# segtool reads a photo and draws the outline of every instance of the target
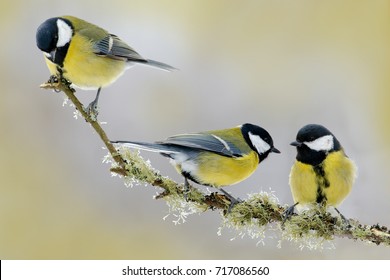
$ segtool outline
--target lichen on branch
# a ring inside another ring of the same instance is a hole
[[[285,221],[284,216],[287,206],[280,205],[274,193],[270,192],[262,192],[249,195],[247,199],[237,204],[228,212],[230,202],[227,197],[217,192],[205,193],[194,187],[190,187],[189,192],[184,193],[184,186],[162,175],[140,156],[139,152],[121,147],[115,148],[97,120],[89,115],[82,104],[75,95],[75,90],[71,87],[71,83],[62,78],[51,76],[49,81],[41,85],[41,88],[64,92],[78,111],[97,133],[110,154],[103,161],[111,164],[110,172],[123,178],[125,185],[145,184],[157,187],[162,191],[154,198],[164,199],[169,207],[170,214],[176,217],[175,223],[184,222],[188,215],[195,213],[199,213],[210,210],[220,210],[222,214],[222,225],[219,230],[219,234],[226,228],[234,229],[239,236],[248,236],[262,240],[266,237],[265,231],[272,232],[280,238],[280,242],[286,240],[298,243],[300,247],[319,248],[325,241],[332,240],[336,237],[363,241],[380,245],[390,246],[390,230],[386,227],[378,224],[372,225],[362,225],[356,220],[351,219],[346,224],[339,216],[333,217],[325,207],[316,205],[299,215],[295,214]]]

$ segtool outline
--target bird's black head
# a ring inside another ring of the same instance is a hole
[[[36,37],[36,42],[39,49],[44,52],[49,53],[56,48],[57,43],[58,39],[58,29],[57,22],[58,18],[52,18],[47,20],[40,25],[37,30]]]
[[[36,42],[39,49],[45,53],[46,57],[55,63],[61,66],[66,55],[71,39],[73,35],[73,27],[70,21],[64,18],[56,17],[47,20],[40,25],[37,30],[36,37]]]
[[[292,142],[291,145],[297,147],[297,155],[296,159],[301,162],[313,165],[317,165],[321,163],[326,157],[330,153],[335,151],[339,151],[342,147],[337,139],[328,129],[321,125],[315,124],[308,124],[299,130],[296,137],[296,141]]]
[[[264,160],[270,152],[279,153],[281,152],[274,147],[272,138],[270,134],[264,129],[258,126],[252,124],[246,123],[241,126],[241,130],[242,134],[247,143],[252,149],[258,153],[260,161]]]

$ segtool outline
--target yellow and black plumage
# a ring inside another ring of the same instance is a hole
[[[88,109],[97,114],[97,105],[101,88],[109,85],[118,79],[123,73],[127,69],[136,63],[148,65],[169,71],[175,69],[167,64],[148,59],[145,59],[118,37],[95,25],[73,16],[63,16],[48,19],[38,27],[36,35],[36,42],[38,47],[44,54],[47,65],[51,74],[63,77],[68,80],[74,85],[82,89],[98,90],[95,100],[90,105]]]
[[[343,148],[338,140],[328,129],[321,125],[315,124],[310,124],[303,127],[299,130],[295,141],[290,144],[297,148],[297,153],[296,160],[291,169],[289,182],[293,198],[295,204],[288,209],[286,215],[292,215],[295,205],[304,205],[312,203],[318,203],[327,206],[332,206],[336,208],[346,197],[351,191],[356,175],[356,168],[355,164],[345,153]]]
[[[188,186],[188,179],[196,183],[207,186],[218,188],[238,183],[249,177],[256,169],[259,163],[263,161],[271,152],[280,153],[273,145],[273,140],[268,132],[264,129],[258,126],[247,123],[233,128],[172,136],[163,141],[152,143],[125,141],[112,141],[112,143],[122,144],[131,147],[160,153],[162,155],[170,158],[171,163],[176,169],[185,179],[185,186]],[[221,191],[232,200],[232,205],[238,201],[223,190]]]

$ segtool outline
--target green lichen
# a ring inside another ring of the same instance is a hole
[[[184,185],[175,182],[167,177],[163,176],[151,166],[150,162],[143,159],[137,151],[119,147],[118,154],[124,159],[126,171],[122,175],[126,186],[145,184],[161,187],[162,191],[156,198],[164,199],[168,206],[168,214],[163,219],[170,218],[174,224],[184,223],[190,215],[199,214],[210,209],[219,209],[222,217],[222,223],[218,230],[219,235],[226,229],[234,232],[232,240],[247,237],[257,240],[257,244],[263,244],[266,236],[270,238],[279,240],[278,247],[285,241],[293,242],[301,249],[307,248],[311,250],[327,248],[334,248],[333,241],[335,237],[345,237],[356,240],[369,240],[370,243],[390,245],[390,234],[387,229],[378,225],[372,226],[364,226],[353,220],[345,221],[338,215],[333,216],[326,207],[315,204],[298,214],[293,215],[287,219],[284,218],[284,212],[288,206],[281,206],[277,198],[273,192],[262,192],[250,195],[243,201],[229,208],[230,202],[225,196],[217,193],[205,193],[194,187],[190,187],[188,192],[184,192]],[[119,167],[109,155],[103,160],[112,164],[112,171]]]
[[[222,216],[222,224],[219,230],[219,234],[226,228],[235,230],[237,236],[243,238],[247,236],[258,240],[258,244],[263,242],[267,231],[275,234],[279,240],[279,247],[284,240],[295,242],[301,248],[322,249],[327,241],[332,241],[334,237],[341,237],[364,241],[373,244],[390,246],[390,230],[386,227],[378,225],[361,225],[358,221],[350,220],[347,224],[338,217],[334,217],[328,213],[324,207],[314,207],[297,215],[293,216],[286,220],[282,216],[287,207],[279,205],[277,199],[272,192],[268,193],[264,192],[251,195],[243,202],[229,208],[230,203],[226,197],[220,194],[205,194],[194,188],[190,188],[189,193],[183,193],[183,184],[178,184],[172,180],[163,176],[139,155],[139,151],[134,151],[120,147],[117,151],[98,122],[90,117],[85,111],[83,105],[74,94],[74,90],[66,80],[51,77],[49,81],[43,84],[41,88],[59,91],[63,91],[72,103],[100,137],[110,154],[102,160],[112,165],[112,174],[122,176],[126,185],[131,187],[135,185],[144,184],[160,187],[164,190],[155,198],[164,198],[169,208],[169,216],[173,215],[175,224],[184,223],[189,215],[202,212],[211,209],[220,209]]]

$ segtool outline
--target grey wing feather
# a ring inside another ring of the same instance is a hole
[[[108,56],[114,59],[119,59],[136,62],[147,63],[147,60],[145,59],[129,46],[118,37],[115,35],[110,34],[104,38],[98,41],[94,44],[96,54]]]
[[[233,144],[223,140],[215,135],[209,134],[204,134],[198,133],[200,134],[185,134],[173,136],[163,141],[156,143],[167,145],[175,145],[190,148],[208,151],[216,153],[225,156],[231,157],[235,157],[242,156],[242,152]]]
[[[124,60],[130,62],[135,62],[140,63],[162,69],[167,71],[171,71],[176,70],[176,68],[161,62],[144,58],[128,45],[118,37],[115,35],[111,34],[95,43],[94,47],[95,49],[95,53],[99,55],[107,56],[114,59]]]

